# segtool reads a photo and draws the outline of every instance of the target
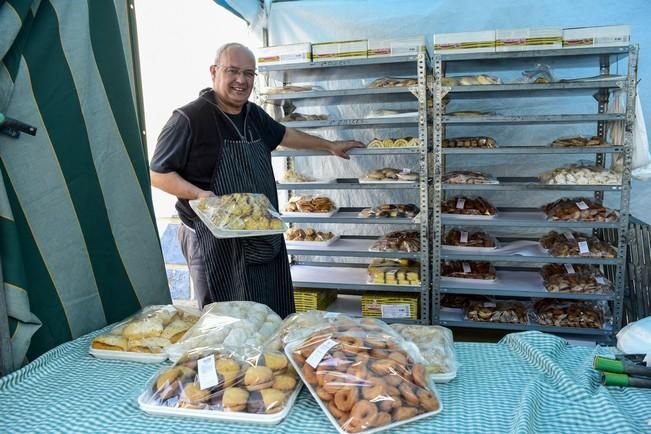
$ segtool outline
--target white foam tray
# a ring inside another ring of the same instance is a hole
[[[332,211],[325,213],[319,213],[313,212],[315,213],[305,212],[291,212],[283,211],[280,217],[294,217],[312,217],[317,218],[330,217],[338,212],[338,208],[334,208]]]
[[[325,179],[317,179],[314,181],[296,182],[280,180],[275,181],[280,185],[289,184],[293,185],[298,184],[304,184],[308,185],[313,184],[328,184],[335,183],[337,179],[333,178],[329,178]]]
[[[287,247],[294,247],[298,248],[305,247],[326,247],[331,245],[337,241],[341,237],[339,235],[335,235],[334,237],[328,240],[324,241],[305,241],[289,240],[285,240]]]
[[[96,349],[91,347],[89,350],[89,354],[99,359],[125,361],[145,363],[159,363],[168,359],[167,355],[164,351],[160,353],[149,353],[133,352],[119,351]]]

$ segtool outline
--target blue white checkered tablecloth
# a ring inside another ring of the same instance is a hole
[[[628,433],[651,432],[651,389],[607,388],[599,385],[598,374],[590,368],[593,354],[608,352],[605,348],[590,348],[567,345],[563,339],[538,332],[508,334],[499,344],[473,343],[456,343],[460,367],[457,378],[450,383],[437,386],[444,408],[439,415],[404,425],[392,431],[398,433]],[[137,399],[147,381],[161,366],[115,361],[98,360],[87,354],[88,346],[94,333],[55,348],[19,371],[0,379],[0,432],[32,433],[37,432],[122,432],[191,433],[209,432],[232,433],[325,433],[336,431],[310,395],[304,388],[288,416],[281,424],[273,426],[252,425],[149,415],[138,409]]]

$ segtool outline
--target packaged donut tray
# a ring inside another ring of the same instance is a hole
[[[406,423],[438,414],[442,408],[435,386],[427,374],[424,360],[415,344],[404,340],[399,334],[380,321],[368,318],[357,320],[341,315],[332,325],[320,326],[305,338],[292,341],[285,346],[285,353],[319,405],[338,432],[342,434],[357,432],[371,433],[393,428]]]
[[[297,375],[282,352],[259,352],[252,348],[242,351],[233,351],[221,346],[221,348],[199,348],[184,354],[174,366],[163,368],[149,380],[145,389],[138,399],[139,407],[145,412],[156,415],[189,417],[247,423],[254,423],[272,425],[280,423],[289,413],[301,388]]]

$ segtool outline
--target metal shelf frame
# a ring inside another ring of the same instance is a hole
[[[622,323],[626,251],[629,236],[628,231],[631,181],[631,153],[639,47],[631,45],[626,47],[567,49],[512,52],[435,55],[432,61],[434,80],[432,88],[433,102],[433,155],[431,159],[432,234],[440,234],[448,225],[482,227],[578,228],[591,229],[596,234],[601,229],[608,229],[613,233],[618,255],[614,259],[564,258],[467,253],[442,249],[437,235],[432,240],[432,323],[455,327],[512,330],[537,330],[564,335],[589,335],[600,341],[612,343]],[[621,185],[545,185],[532,179],[512,178],[495,185],[455,185],[442,183],[442,176],[445,172],[446,157],[457,155],[534,155],[593,155],[597,166],[605,167],[606,155],[617,152],[623,154],[624,166]],[[477,285],[445,285],[440,279],[440,261],[453,260],[479,260],[508,263],[520,267],[530,264],[559,263],[580,263],[602,265],[614,288],[613,294],[565,294],[518,290],[503,291],[490,289]],[[507,324],[478,322],[451,318],[441,312],[440,297],[442,293],[459,294],[474,294],[529,298],[534,297],[582,300],[606,300],[612,308],[613,328],[587,329],[543,326],[536,324]],[[456,190],[493,191],[591,191],[597,201],[602,201],[605,190],[616,192],[620,198],[618,211],[620,215],[618,222],[581,222],[547,221],[540,210],[511,208],[499,209],[496,218],[463,218],[442,214],[440,205],[446,191]],[[447,125],[479,125],[498,124],[513,125],[594,123],[597,128],[597,135],[605,139],[607,127],[612,121],[624,121],[624,145],[589,148],[555,148],[550,146],[528,145],[501,147],[492,149],[452,148],[441,149]],[[493,67],[522,59],[579,56],[589,61],[594,58],[601,74],[609,74],[614,63],[626,58],[628,64],[625,78],[597,82],[583,81],[544,84],[518,84],[444,87],[441,82],[447,62],[485,61],[487,72]],[[595,91],[599,109],[594,114],[449,116],[445,112],[445,106],[448,99],[531,97],[572,97],[590,90]],[[620,89],[626,92],[626,112],[621,114],[607,113],[609,92]]]
[[[378,158],[389,155],[408,155],[418,161],[419,181],[411,184],[365,183],[355,183],[343,178],[332,184],[278,184],[278,188],[286,190],[290,196],[297,190],[329,190],[360,189],[391,190],[404,189],[418,192],[418,205],[421,210],[420,215],[413,219],[360,218],[357,214],[362,208],[342,208],[330,218],[282,217],[291,224],[298,223],[375,224],[397,224],[417,227],[420,233],[420,251],[415,253],[393,252],[369,252],[368,247],[373,240],[366,240],[362,237],[343,237],[330,247],[322,248],[288,247],[294,274],[303,266],[326,268],[335,271],[348,267],[357,274],[366,272],[367,264],[359,265],[332,262],[306,263],[298,262],[296,256],[409,258],[418,260],[421,265],[421,285],[416,287],[397,285],[374,285],[349,279],[345,282],[330,282],[326,279],[313,280],[307,275],[293,280],[296,287],[323,288],[333,288],[363,293],[369,291],[411,292],[419,294],[419,318],[415,321],[398,321],[410,323],[430,324],[430,242],[428,213],[429,201],[428,193],[429,167],[428,163],[429,137],[428,130],[431,126],[427,107],[428,97],[427,78],[431,63],[427,52],[415,55],[361,59],[348,59],[306,64],[259,66],[263,77],[269,73],[279,72],[283,74],[283,80],[292,75],[310,78],[334,68],[340,68],[341,73],[350,70],[356,78],[368,74],[369,79],[382,75],[391,75],[393,71],[416,70],[417,86],[395,88],[319,90],[271,95],[259,95],[260,101],[285,101],[293,99],[315,99],[330,104],[350,104],[365,100],[415,101],[417,105],[414,116],[401,116],[359,119],[335,119],[319,121],[303,121],[285,122],[284,126],[296,128],[335,128],[339,129],[374,128],[417,128],[420,146],[407,148],[352,149],[348,154],[357,158],[373,157]],[[294,168],[294,158],[326,157],[331,155],[324,151],[278,150],[273,152],[272,157],[284,157],[287,169]]]
[[[406,189],[410,190],[419,188],[419,182],[407,182],[403,183],[385,182],[360,182],[355,178],[343,178],[330,183],[277,183],[277,190],[322,190],[373,189],[402,189]]]

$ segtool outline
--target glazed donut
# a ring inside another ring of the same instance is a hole
[[[322,375],[318,375],[319,381],[318,379],[319,384],[327,393],[334,394],[338,392],[348,381],[345,379],[344,375],[336,371],[327,371]]]
[[[394,360],[388,359],[375,360],[370,366],[371,371],[380,376],[391,375],[395,373],[395,368],[398,364]]]
[[[393,409],[398,408],[402,406],[402,401],[399,395],[391,395],[383,400],[379,402],[379,406],[382,411],[389,412]]]
[[[399,387],[402,396],[409,405],[418,405],[419,401],[420,401],[418,397],[414,392],[412,387],[409,383],[403,382]]]
[[[395,351],[390,353],[387,357],[391,359],[404,366],[406,366],[408,362],[407,360],[407,356],[403,353],[398,351]]]
[[[424,389],[418,389],[417,393],[420,403],[423,408],[428,411],[435,411],[439,409],[440,405],[439,401],[433,393],[428,390]]]
[[[348,369],[348,366],[352,363],[347,357],[343,351],[336,351],[332,354],[332,358],[337,361],[336,362],[335,366],[334,366],[337,371],[344,372]]]
[[[356,355],[361,351],[365,349],[363,345],[363,342],[361,338],[354,337],[350,336],[342,336],[337,338],[340,343],[341,343],[342,349],[345,354],[352,355]]]
[[[355,357],[355,362],[367,363],[369,361],[370,357],[369,353],[365,352],[359,352]]]
[[[361,388],[363,398],[367,400],[372,401],[379,397],[386,396],[386,385],[384,381],[379,378],[375,377],[368,380],[366,386]]]
[[[424,365],[420,364],[414,364],[412,368],[412,372],[413,382],[418,386],[425,388],[427,387],[427,383],[426,372]]]
[[[316,371],[307,363],[303,365],[303,375],[305,379],[308,383],[312,385],[316,385],[317,384],[317,380]]]
[[[333,398],[333,394],[327,392],[321,387],[317,387],[316,389],[316,393],[319,398],[324,401],[331,401]]]
[[[402,406],[404,407],[397,408],[393,410],[393,421],[395,422],[405,420],[413,417],[418,414],[418,409],[414,407],[406,407]]]
[[[345,387],[336,392],[334,396],[334,402],[337,408],[341,411],[345,412],[350,411],[353,407],[358,401],[358,391],[356,387]]]
[[[386,388],[387,392],[388,395],[393,396],[400,396],[400,393],[398,388],[397,387],[393,385],[387,384]]]
[[[373,425],[374,427],[378,427],[386,425],[390,423],[391,423],[392,418],[390,413],[384,411],[380,411],[377,415],[375,421]]]
[[[355,362],[347,369],[346,373],[351,376],[356,378],[350,380],[356,381],[363,380],[367,378],[369,374],[368,370],[365,363],[361,362]]]
[[[353,406],[350,412],[350,417],[351,419],[350,424],[354,427],[358,427],[364,429],[368,428],[374,425],[378,412],[377,406],[373,403],[367,400],[360,400]]]
[[[344,417],[348,418],[348,413],[344,412],[343,412],[337,408],[334,402],[334,400],[330,400],[327,405],[328,409],[333,416],[334,417],[338,419]]]

